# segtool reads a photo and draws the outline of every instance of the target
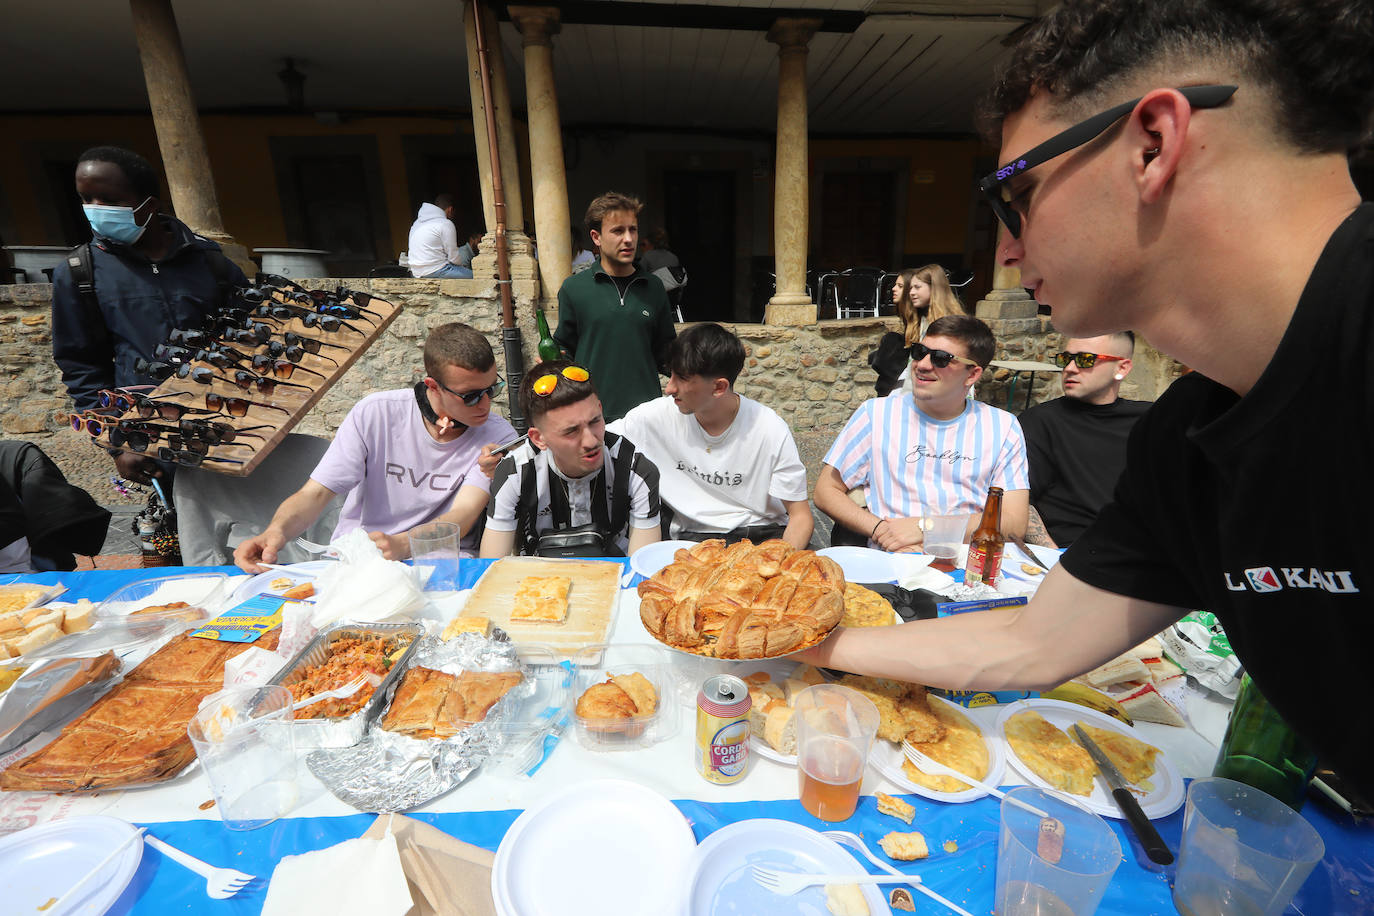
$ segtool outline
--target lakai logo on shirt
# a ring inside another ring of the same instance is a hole
[[[1230,572],[1224,572],[1226,588],[1233,591],[1244,591],[1248,588],[1259,594],[1278,592],[1286,587],[1296,589],[1318,589],[1334,594],[1358,594],[1360,590],[1354,583],[1350,570],[1326,571],[1308,567],[1279,567],[1277,572],[1272,566],[1250,568],[1243,571],[1243,580],[1237,583]]]

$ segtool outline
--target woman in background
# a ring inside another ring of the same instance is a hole
[[[939,264],[930,264],[919,268],[905,270],[899,276],[893,288],[893,299],[904,327],[903,333],[888,332],[881,338],[877,348],[869,354],[868,363],[879,374],[874,386],[878,396],[884,396],[909,377],[908,347],[920,340],[931,321],[947,315],[965,314],[965,309],[950,285],[946,271]],[[902,386],[909,389],[908,382]]]

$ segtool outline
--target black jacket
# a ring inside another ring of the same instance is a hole
[[[74,553],[92,557],[101,551],[112,513],[98,505],[86,491],[69,483],[58,467],[40,448],[28,442],[4,441],[0,443],[0,547],[27,535],[34,567],[37,571],[75,569]]]
[[[139,356],[152,360],[154,348],[164,341],[172,328],[201,328],[206,315],[220,309],[227,289],[220,289],[210,258],[224,259],[217,244],[194,234],[186,225],[169,216],[159,215],[174,239],[166,256],[155,262],[128,246],[97,237],[91,244],[93,280],[97,305],[83,300],[65,259],[54,271],[52,317],[53,353],[69,393],[79,409],[95,408],[99,389],[151,383],[155,381],[135,372],[134,365]],[[226,260],[218,272],[226,279],[226,286],[247,286],[247,280],[239,268]]]

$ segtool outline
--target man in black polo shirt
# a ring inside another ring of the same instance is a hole
[[[1227,0],[1068,0],[1027,31],[1001,73],[990,107],[1001,122],[1002,167],[981,182],[1007,229],[998,256],[1053,312],[1056,328],[1080,337],[1131,327],[1196,371],[1177,381],[1136,425],[1116,498],[1067,552],[1026,608],[917,622],[891,633],[850,628],[805,655],[813,663],[951,688],[1048,687],[1096,666],[1176,621],[1189,608],[1209,608],[1219,617],[1240,660],[1268,700],[1357,788],[1374,789],[1367,748],[1374,744],[1374,720],[1335,698],[1363,697],[1374,630],[1374,552],[1368,548],[1374,491],[1364,480],[1374,440],[1374,384],[1366,367],[1374,350],[1374,204],[1361,204],[1345,154],[1368,139],[1374,96],[1374,6],[1355,0],[1289,0],[1249,4]]]
[[[1096,337],[1068,339],[1055,359],[1063,366],[1062,384],[1065,396],[1033,406],[1018,417],[1025,436],[1030,480],[1030,499],[1056,546],[1066,547],[1079,537],[1109,500],[1126,461],[1127,440],[1132,428],[1151,403],[1118,397],[1121,384],[1132,369],[1134,335],[1129,331]]]

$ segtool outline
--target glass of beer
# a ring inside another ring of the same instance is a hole
[[[850,688],[823,683],[798,692],[794,705],[797,736],[799,789],[801,804],[812,815],[824,821],[835,822],[848,819],[855,811],[869,751],[879,724],[879,713],[873,702]]]
[[[966,535],[971,514],[960,514],[927,516],[923,518],[924,536],[923,551],[932,556],[931,568],[947,574],[952,573],[958,566],[958,556]]]

